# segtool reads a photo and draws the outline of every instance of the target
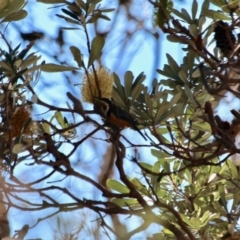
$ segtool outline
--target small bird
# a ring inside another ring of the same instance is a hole
[[[120,107],[116,105],[110,100],[106,98],[95,98],[97,99],[97,103],[98,107],[100,104],[102,111],[103,117],[106,118],[107,121],[113,125],[123,129],[124,128],[129,127],[137,131],[146,141],[147,139],[140,130],[137,126],[138,123],[137,122],[128,112],[124,110]]]

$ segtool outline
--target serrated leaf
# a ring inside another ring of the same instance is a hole
[[[118,192],[123,193],[128,193],[131,191],[127,188],[128,187],[124,185],[118,181],[117,181],[113,179],[108,179],[106,183],[109,188]]]
[[[22,153],[20,152],[24,151],[24,144],[20,143],[16,143],[18,144],[15,144],[12,150],[13,153],[15,154]]]
[[[74,58],[74,59],[77,63],[79,67],[79,69],[82,65],[82,59],[80,50],[76,47],[75,46],[71,46],[70,49]]]
[[[60,65],[50,63],[48,64],[41,65],[41,70],[45,72],[56,72],[71,71],[79,70],[78,68],[66,66]]]
[[[105,39],[104,38],[100,36],[96,36],[93,40],[91,45],[91,49],[88,65],[88,67],[98,58],[101,56],[101,52],[103,48],[105,43]]]
[[[20,10],[20,11],[12,13],[4,18],[1,22],[1,23],[5,22],[18,21],[24,18],[28,15],[27,11],[23,10]]]

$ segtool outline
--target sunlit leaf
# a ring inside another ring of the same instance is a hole
[[[16,143],[18,144],[15,144],[12,150],[13,153],[16,154],[23,152],[25,148],[24,145],[25,144],[20,143]]]
[[[128,193],[131,191],[127,188],[128,187],[124,185],[118,181],[117,181],[113,179],[108,179],[107,182],[107,186],[111,189],[121,193]]]
[[[125,207],[130,206],[137,205],[139,204],[137,200],[135,199],[129,199],[123,198],[125,199],[112,199],[112,202],[116,204],[121,207]]]
[[[203,13],[205,16],[214,20],[231,20],[231,17],[226,15],[223,13],[219,11],[209,10],[204,10]]]

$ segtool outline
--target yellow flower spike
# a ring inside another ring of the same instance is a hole
[[[82,97],[84,102],[94,103],[94,97],[96,97],[111,98],[112,94],[113,82],[113,77],[112,73],[105,68],[104,67],[100,67],[96,69],[97,80],[96,78],[95,80],[95,76],[93,71],[89,72],[88,75],[85,75],[83,81],[82,90],[81,88],[82,93]],[[99,92],[98,87],[99,86],[101,94],[101,96],[99,96]]]

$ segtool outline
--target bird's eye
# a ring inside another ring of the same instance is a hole
[[[105,112],[107,110],[108,106],[107,107],[104,103],[104,105],[102,105],[102,108]]]

